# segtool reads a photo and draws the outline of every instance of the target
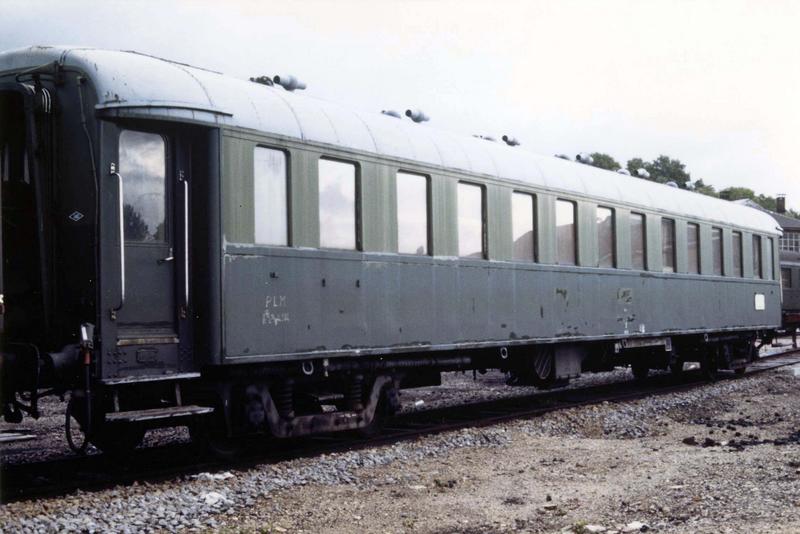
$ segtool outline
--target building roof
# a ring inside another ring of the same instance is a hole
[[[794,218],[787,215],[769,210],[763,207],[756,202],[750,199],[742,199],[734,201],[735,203],[757,209],[766,213],[773,217],[783,230],[788,231],[800,231],[800,220]]]
[[[57,61],[66,66],[82,70],[91,78],[97,92],[99,111],[128,110],[145,116],[193,120],[244,128],[266,133],[330,145],[523,183],[566,194],[575,193],[610,202],[734,225],[769,234],[779,233],[774,219],[758,210],[680,189],[548,156],[539,155],[521,148],[438,130],[430,126],[375,113],[353,111],[323,100],[227,76],[214,72],[133,52],[69,47],[29,47],[0,54],[0,72],[33,67]]]

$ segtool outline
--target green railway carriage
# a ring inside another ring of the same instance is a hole
[[[752,359],[757,340],[768,338],[780,322],[779,228],[767,214],[742,206],[478,138],[457,136],[386,114],[355,112],[278,87],[233,79],[213,72],[136,53],[74,48],[36,47],[0,54],[0,150],[2,177],[3,404],[7,420],[19,420],[24,410],[36,415],[36,405],[19,400],[23,391],[72,391],[69,409],[93,442],[107,448],[136,444],[147,427],[182,424],[210,428],[216,443],[253,432],[285,436],[369,426],[396,403],[399,388],[436,383],[442,370],[501,368],[513,383],[553,384],[584,372],[630,363],[639,377],[650,368],[702,361],[705,370],[742,369]]]

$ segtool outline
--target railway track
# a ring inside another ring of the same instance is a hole
[[[3,465],[0,469],[0,501],[6,502],[62,495],[79,490],[95,490],[138,482],[152,483],[178,476],[189,476],[196,473],[221,469],[244,470],[263,464],[333,452],[363,448],[413,439],[420,436],[471,427],[478,427],[532,417],[563,409],[602,403],[631,401],[648,396],[687,391],[708,383],[689,373],[679,381],[669,374],[660,374],[641,381],[631,380],[575,389],[557,390],[505,399],[479,402],[398,415],[390,420],[379,435],[367,438],[339,434],[300,439],[269,442],[258,449],[250,447],[238,461],[228,462],[208,459],[198,453],[192,445],[183,443],[137,450],[123,460],[103,455],[69,456],[45,461]],[[743,378],[723,373],[718,380],[741,379],[781,367],[800,364],[800,350],[795,349],[767,355],[752,364]]]

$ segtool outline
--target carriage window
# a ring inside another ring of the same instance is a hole
[[[458,244],[459,256],[473,258],[483,258],[485,252],[483,243],[484,227],[484,207],[483,188],[476,185],[464,183],[458,183],[457,196],[458,230]]]
[[[724,275],[723,268],[723,254],[722,235],[723,233],[721,228],[712,227],[712,247],[713,269],[713,274],[720,276]]]
[[[256,244],[275,245],[288,245],[288,239],[287,157],[283,151],[261,147],[256,147],[254,153],[254,200],[255,222],[255,240]]]
[[[576,217],[576,205],[573,201],[560,200],[556,200],[556,234],[557,256],[557,263],[561,265],[576,265],[577,261]]]
[[[325,159],[319,159],[319,204],[320,246],[325,248],[346,249],[355,250],[357,245],[356,202],[356,168],[355,164]]]
[[[662,270],[665,272],[675,272],[675,222],[674,220],[662,218],[661,224],[662,230]]]
[[[773,238],[766,238],[767,250],[767,254],[764,260],[764,265],[763,276],[765,279],[772,280],[774,279],[773,264],[774,251]]]
[[[598,236],[598,266],[612,268],[616,266],[615,247],[614,239],[615,237],[615,221],[614,212],[611,208],[597,207],[596,220]]]
[[[646,244],[645,221],[645,215],[638,213],[631,213],[630,221],[631,229],[630,235],[631,243],[631,268],[638,270],[645,270],[646,266]]]
[[[700,274],[700,249],[699,224],[689,223],[688,222],[687,227],[688,266],[688,272],[691,274]]]
[[[512,196],[512,222],[513,260],[535,262],[534,205],[534,196],[529,194],[520,193],[514,192]]]
[[[732,232],[733,272],[733,276],[738,277],[743,277],[743,259],[742,236],[741,232]]]
[[[129,242],[162,242],[166,240],[166,223],[165,216],[166,194],[166,150],[164,138],[157,134],[126,130],[119,135],[119,161],[120,173],[123,178],[124,205],[123,210],[125,240]]]
[[[425,255],[428,249],[428,178],[424,176],[401,172],[397,172],[397,223],[398,253]]]
[[[785,268],[781,268],[781,280],[783,289],[788,289],[792,288],[792,284],[791,269]]]
[[[752,247],[753,251],[753,276],[756,278],[763,278],[763,264],[762,260],[761,237],[757,235],[753,235],[753,243]]]

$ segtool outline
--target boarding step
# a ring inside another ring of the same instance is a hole
[[[211,407],[192,405],[176,406],[161,408],[108,413],[105,418],[107,422],[139,422],[170,419],[184,417],[208,414],[213,412],[215,408]]]
[[[32,440],[37,438],[36,435],[17,432],[0,432],[0,444]]]

